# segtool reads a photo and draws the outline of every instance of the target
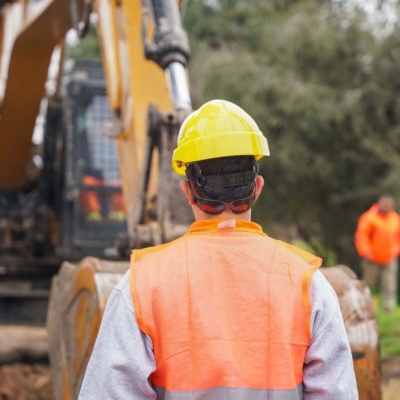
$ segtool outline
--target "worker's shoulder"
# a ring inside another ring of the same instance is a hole
[[[298,266],[302,265],[307,267],[311,266],[316,267],[320,267],[322,264],[322,260],[321,258],[298,247],[282,241],[276,240],[276,254],[281,257],[283,262],[287,262],[294,265]]]
[[[379,213],[377,209],[372,208],[360,215],[358,222],[359,226],[361,224],[376,223],[379,221],[383,221],[387,222],[395,220],[395,221],[399,221],[400,220],[400,216],[398,212],[396,211],[391,211],[388,215],[388,217],[385,216]]]
[[[362,220],[374,218],[378,216],[378,212],[374,209],[371,208],[360,215],[360,220]]]
[[[395,210],[390,214],[392,214],[392,218],[395,219],[400,220],[400,214]]]
[[[185,245],[183,243],[185,235],[170,242],[146,248],[133,250],[132,253],[131,260],[136,261],[136,262],[142,260],[146,258],[152,258],[165,257],[168,253],[173,254],[180,248]]]
[[[269,253],[282,262],[299,266],[303,265],[308,267],[313,266],[318,267],[322,264],[322,260],[318,257],[293,245],[272,238],[267,236],[261,236],[255,241],[254,245],[257,246],[258,250],[267,250],[268,246],[270,250],[266,252]],[[189,235],[185,235],[168,243],[142,249],[132,251],[132,262],[136,263],[142,261],[150,261],[151,264],[157,264],[173,262],[177,258],[179,253],[186,251],[186,240]]]
[[[357,223],[357,231],[361,231],[359,230],[362,229],[368,226],[373,225],[376,223],[377,218],[374,212],[370,210],[368,210],[360,215],[358,218]]]

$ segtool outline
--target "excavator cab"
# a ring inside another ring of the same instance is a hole
[[[62,221],[61,244],[59,251],[71,258],[71,253],[80,258],[88,254],[104,258],[119,258],[115,248],[115,240],[118,236],[127,234],[127,218],[122,193],[120,174],[115,139],[111,137],[111,116],[101,64],[95,61],[75,61],[66,79],[64,98],[63,129],[64,138],[63,177],[64,186],[61,201],[62,208],[60,217]]]

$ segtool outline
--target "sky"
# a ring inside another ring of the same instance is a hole
[[[368,21],[371,25],[371,27],[377,34],[382,35],[388,34],[399,22],[398,18],[398,14],[400,7],[397,0],[333,0],[337,5],[343,7],[347,12],[351,12],[357,9],[362,10],[367,14]]]

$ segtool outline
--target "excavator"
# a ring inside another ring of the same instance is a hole
[[[71,400],[77,398],[87,364],[94,344],[108,296],[115,285],[129,267],[128,256],[132,249],[164,243],[184,234],[192,220],[190,209],[179,194],[179,178],[171,171],[171,157],[181,123],[192,109],[187,68],[189,49],[187,36],[181,25],[178,0],[1,0],[0,8],[0,324],[28,323],[47,326],[55,399]],[[346,265],[321,269],[338,295],[352,351],[361,399],[380,400],[379,336],[371,296],[367,287]],[[87,34],[92,14],[97,16],[103,63],[65,61],[64,52],[66,33],[73,29],[80,38]]]

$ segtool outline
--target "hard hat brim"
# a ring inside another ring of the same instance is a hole
[[[234,156],[254,156],[256,160],[270,155],[267,139],[261,134],[257,132],[252,133],[246,132],[227,132],[211,137],[203,137],[192,140],[186,144],[182,143],[179,147],[174,150],[172,160],[172,165],[175,172],[180,175],[186,175],[186,164],[193,162],[210,159]]]

